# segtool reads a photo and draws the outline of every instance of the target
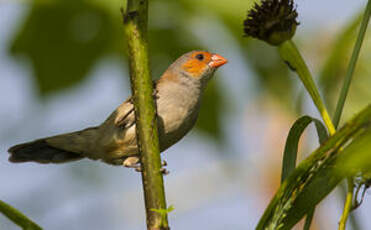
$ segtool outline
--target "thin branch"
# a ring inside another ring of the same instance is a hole
[[[348,184],[348,189],[345,202],[342,216],[340,220],[338,229],[341,230],[345,230],[346,228],[346,223],[349,215],[352,209],[353,195],[354,185],[353,180],[352,178],[348,178],[347,182]]]
[[[142,179],[145,201],[147,224],[147,229],[154,230],[164,230],[169,229],[166,212],[162,213],[155,210],[166,210],[166,205],[165,196],[162,173],[160,172],[161,166],[161,160],[159,146],[155,104],[153,98],[153,89],[152,80],[149,67],[147,31],[148,5],[148,0],[127,0],[127,10],[123,11],[124,27],[128,48],[130,68],[130,75],[136,119],[136,128],[138,144],[142,169]]]

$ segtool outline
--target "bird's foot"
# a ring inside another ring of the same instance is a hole
[[[142,169],[139,158],[137,157],[127,157],[123,162],[123,166],[128,168],[132,168],[137,172],[142,172]],[[164,160],[162,160],[161,164],[161,168],[160,171],[163,175],[167,175],[171,172],[165,168],[167,166],[167,162]]]
[[[140,164],[135,167],[134,168],[136,172],[142,172],[142,168]]]
[[[128,168],[132,168],[136,170],[134,171],[141,172],[142,170],[141,165],[138,157],[130,157],[126,158],[123,162],[123,166]]]
[[[170,171],[163,167],[160,169],[160,171],[163,175],[167,175],[171,172]]]
[[[153,90],[152,96],[153,96],[155,100],[159,98],[158,91],[155,87]]]
[[[168,164],[167,163],[165,160],[162,160],[161,163],[161,167],[160,171],[163,175],[167,175],[171,172],[165,168]]]

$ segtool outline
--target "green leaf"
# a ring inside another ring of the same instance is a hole
[[[364,170],[369,170],[371,164],[369,160],[371,157],[371,105],[369,105],[331,137],[307,158],[301,162],[298,166],[282,184],[261,218],[256,229],[290,229],[310,210],[311,210],[325,197],[345,178]]]
[[[32,64],[35,78],[41,95],[45,95],[51,92],[69,87],[81,81],[86,75],[98,58],[100,58],[107,50],[113,39],[113,27],[110,16],[101,8],[82,0],[69,1],[63,0],[57,0],[46,3],[41,3],[38,1],[34,1],[30,12],[20,30],[16,35],[11,48],[11,54],[25,56]]]
[[[371,166],[370,156],[371,150],[371,134],[369,131],[368,133],[362,134],[357,138],[357,142],[353,143],[352,146],[349,146],[348,153],[341,156],[341,157],[337,160],[342,162],[342,167],[338,167],[337,169],[339,174],[343,173],[343,171],[350,172],[353,174],[355,174],[360,171],[365,172],[366,174],[370,172]],[[356,154],[352,154],[351,152],[356,152]],[[370,126],[370,124],[367,125]]]
[[[152,208],[151,211],[158,213],[161,215],[161,224],[159,225],[163,226],[163,223],[166,223],[167,215],[167,214],[171,212],[175,209],[173,205],[171,205],[166,209],[158,209]]]
[[[175,209],[173,205],[171,205],[166,209],[156,209],[154,208],[150,210],[156,212],[160,214],[165,214],[165,213],[167,214],[171,212]]]
[[[312,122],[314,121],[317,132],[319,139],[320,144],[324,142],[328,137],[326,129],[322,122],[317,119],[313,118],[309,116],[303,116],[296,121],[290,130],[288,136],[286,140],[285,148],[283,156],[281,183],[285,180],[290,173],[295,169],[296,165],[297,156],[299,140],[306,127]]]
[[[315,209],[314,208],[310,210],[307,214],[307,215],[303,229],[304,230],[310,230],[310,228],[314,214]]]
[[[21,227],[25,230],[42,230],[42,228],[35,223],[26,216],[16,209],[8,204],[0,200],[0,212],[3,213],[3,214],[17,225]]]

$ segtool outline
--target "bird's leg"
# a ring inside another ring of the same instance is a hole
[[[167,175],[171,172],[165,168],[162,167],[160,170],[160,171],[163,175]]]
[[[159,98],[158,91],[155,87],[153,90],[152,97],[153,95],[155,101],[156,100]]]
[[[154,134],[154,127],[157,116],[158,118],[157,105],[157,99],[159,98],[158,94],[158,90],[157,90],[155,82],[153,84],[153,92],[152,96],[154,97],[155,111],[155,116],[151,123],[152,135]]]
[[[123,166],[129,168],[133,168],[136,170],[134,171],[141,172],[142,170],[141,165],[138,157],[130,157],[126,158],[123,162]]]
[[[154,80],[152,83],[153,91],[152,97],[153,96],[155,100],[159,98],[158,94],[157,85],[156,87],[156,83]]]
[[[123,166],[128,168],[132,168],[136,170],[135,171],[139,172],[143,171],[142,170],[139,158],[137,157],[127,157],[123,162]],[[161,167],[160,172],[164,175],[168,175],[170,173],[165,167],[167,166],[167,162],[164,160],[162,160],[161,165]]]

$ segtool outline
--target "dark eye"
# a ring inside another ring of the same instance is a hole
[[[202,61],[204,59],[204,55],[202,54],[198,54],[195,56],[197,60],[198,59],[200,61]]]

